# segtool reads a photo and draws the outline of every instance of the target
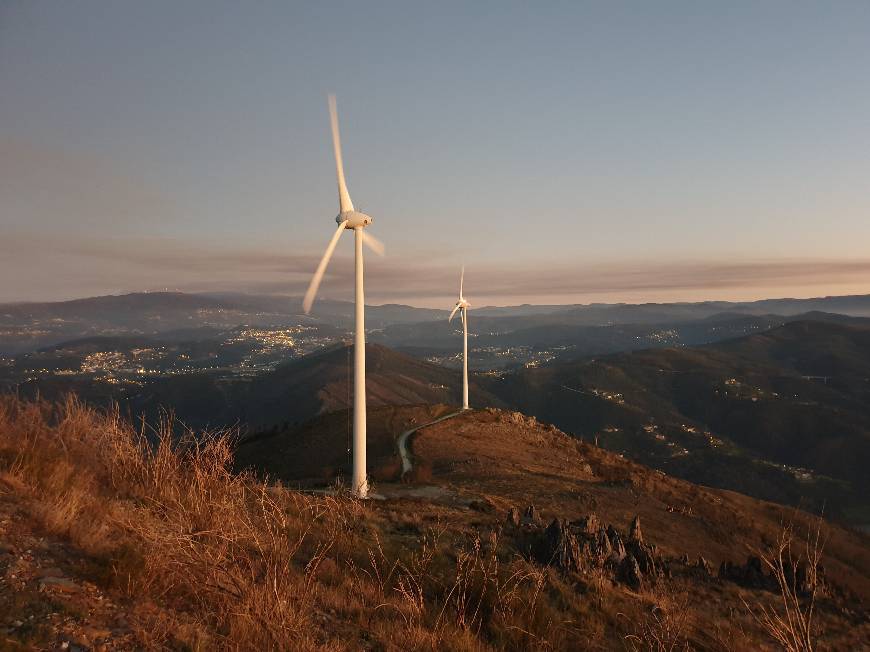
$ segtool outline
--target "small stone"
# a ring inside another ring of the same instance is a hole
[[[60,578],[64,576],[64,574],[60,568],[54,567],[47,568],[42,568],[36,571],[36,577],[43,578]]]
[[[71,580],[67,578],[57,577],[47,577],[40,580],[39,585],[39,590],[44,590],[47,588],[52,588],[65,593],[79,592],[80,587]]]

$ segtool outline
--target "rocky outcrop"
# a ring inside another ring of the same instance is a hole
[[[508,511],[506,519],[508,526],[518,527],[520,526],[521,520],[520,512],[518,508],[512,506]]]
[[[742,566],[729,561],[723,561],[719,568],[718,577],[722,580],[734,582],[748,588],[760,589],[777,590],[778,582],[772,573],[766,573],[764,563],[759,556],[749,556]],[[803,559],[793,564],[787,563],[783,565],[784,580],[800,594],[805,595],[820,587],[825,588],[823,568],[819,567],[815,573]]]
[[[635,518],[628,537],[611,524],[604,526],[595,514],[589,514],[573,521],[556,518],[545,529],[541,530],[533,550],[536,558],[542,563],[556,567],[563,571],[582,574],[597,568],[611,574],[614,579],[636,590],[642,587],[645,582],[654,582],[662,573],[666,563],[658,557],[655,546],[644,543],[639,530],[639,519]],[[523,527],[523,531],[529,533],[531,528]],[[509,515],[509,520],[515,516],[513,510]],[[527,520],[525,516],[521,519],[524,526]]]

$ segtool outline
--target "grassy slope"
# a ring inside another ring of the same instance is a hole
[[[5,547],[0,553],[0,620],[8,649],[52,648],[85,635],[112,649],[161,649],[428,650],[611,649],[651,642],[664,617],[677,643],[705,649],[771,649],[769,640],[743,609],[741,599],[773,605],[776,595],[698,576],[676,563],[673,577],[632,590],[606,572],[564,573],[539,565],[523,551],[530,532],[502,530],[504,506],[532,501],[549,516],[573,517],[593,511],[625,532],[628,514],[641,513],[646,537],[666,550],[744,555],[743,543],[761,543],[781,508],[664,477],[520,416],[492,411],[468,414],[419,433],[413,444],[417,465],[428,465],[436,492],[423,492],[424,487],[379,483],[388,500],[361,504],[347,497],[313,497],[259,483],[252,475],[228,473],[229,450],[221,439],[190,447],[164,439],[152,450],[123,421],[71,402],[64,405],[29,404],[5,397],[0,403],[0,508]],[[835,592],[817,604],[821,649],[846,649],[867,636],[867,613],[854,596],[847,611]],[[867,598],[867,539],[830,527],[828,575]],[[431,408],[379,409],[386,434],[432,415]],[[41,589],[46,564],[55,564],[75,590],[66,593],[55,584]],[[696,515],[670,513],[664,507],[681,500],[697,508]]]

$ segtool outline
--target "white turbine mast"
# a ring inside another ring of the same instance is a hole
[[[374,221],[369,215],[355,211],[345,182],[335,96],[330,94],[328,98],[338,187],[339,205],[340,212],[336,218],[338,225],[315,272],[303,301],[303,309],[307,315],[310,311],[327,266],[342,233],[347,229],[353,230],[355,241],[355,312],[354,357],[353,444],[353,457],[351,491],[363,499],[369,493],[366,469],[366,401],[365,378],[364,274],[362,244],[364,243],[378,255],[384,256],[384,244],[363,230]]]
[[[452,320],[458,310],[460,314],[463,327],[463,403],[462,408],[465,410],[469,409],[468,390],[468,337],[467,310],[470,305],[463,295],[464,275],[464,267],[463,265],[460,280],[460,284],[459,299],[455,305],[449,317],[448,322]]]

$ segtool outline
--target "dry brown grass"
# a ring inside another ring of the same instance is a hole
[[[653,588],[647,591],[648,605],[639,617],[631,618],[631,626],[634,631],[623,638],[626,648],[632,652],[688,652],[691,648],[689,641],[692,627],[693,613],[688,594],[682,591],[671,582],[660,582]]]
[[[195,618],[199,644],[250,649],[317,648],[310,633],[318,567],[359,507],[351,499],[310,499],[298,493],[270,489],[245,474],[230,473],[231,449],[226,436],[172,438],[172,421],[166,420],[153,432],[135,430],[114,413],[102,414],[70,398],[60,405],[0,400],[0,444],[6,474],[28,490],[33,513],[48,532],[67,537],[88,555],[106,560],[108,578],[130,598],[148,596]],[[168,622],[163,640],[168,643],[176,623]],[[316,540],[308,540],[316,529]]]
[[[312,496],[263,483],[250,474],[232,472],[231,433],[189,433],[167,417],[154,427],[131,425],[115,411],[97,411],[72,398],[57,404],[24,401],[0,396],[0,489],[20,497],[20,504],[45,533],[64,539],[89,560],[88,578],[108,590],[132,612],[141,604],[137,623],[131,623],[144,649],[230,650],[454,650],[458,651],[612,649],[628,644],[632,649],[683,650],[690,629],[696,632],[702,625],[681,619],[688,612],[676,598],[627,592],[602,573],[579,576],[556,572],[529,559],[512,533],[499,534],[499,515],[485,516],[465,506],[403,501],[381,505],[359,502],[348,495]],[[616,618],[616,612],[632,614],[630,618]]]
[[[261,483],[249,474],[231,472],[232,452],[228,433],[192,435],[166,417],[154,428],[132,426],[115,411],[100,412],[71,397],[58,405],[1,397],[0,402],[0,471],[7,485],[25,498],[30,512],[46,532],[67,539],[97,564],[101,581],[132,602],[148,600],[162,607],[139,631],[145,645],[156,648],[275,650],[358,649],[358,638],[379,640],[386,649],[431,650],[562,649],[571,632],[570,622],[544,598],[555,580],[549,572],[501,546],[497,534],[485,540],[432,528],[415,546],[381,545],[376,516],[349,495],[314,497]],[[335,630],[336,622],[350,627],[350,633]]]

